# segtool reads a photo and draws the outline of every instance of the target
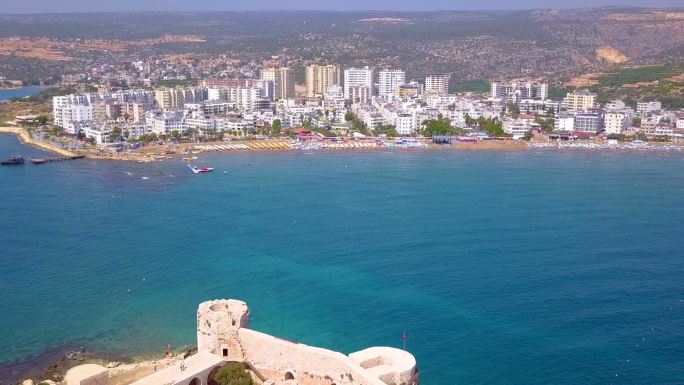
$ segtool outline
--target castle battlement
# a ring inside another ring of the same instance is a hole
[[[182,372],[176,367],[166,368],[137,381],[131,385],[208,385],[210,379],[225,362],[242,362],[248,367],[257,384],[280,385],[417,385],[418,377],[415,358],[409,352],[389,347],[373,347],[347,355],[330,350],[289,341],[250,329],[250,310],[245,302],[230,299],[206,301],[200,304],[197,313],[197,335],[198,353],[186,359]]]

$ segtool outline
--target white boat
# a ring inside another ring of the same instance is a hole
[[[214,169],[215,168],[205,167],[199,167],[188,165],[188,166],[195,174],[212,172]]]

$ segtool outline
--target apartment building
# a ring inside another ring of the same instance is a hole
[[[344,98],[353,102],[355,99],[352,93],[352,88],[359,87],[364,87],[371,91],[373,87],[373,70],[367,66],[363,68],[351,68],[344,70]]]
[[[339,66],[333,64],[323,65],[313,64],[306,67],[306,97],[322,97],[330,86],[337,85],[341,85],[341,75]]]
[[[274,94],[274,100],[291,99],[295,99],[295,77],[293,69],[286,67],[272,67],[261,70],[261,80],[269,81],[273,82]]]
[[[440,75],[431,75],[426,77],[425,82],[425,92],[429,94],[441,95],[445,95],[449,93],[449,83],[451,75],[447,74]]]
[[[388,98],[392,98],[398,94],[398,90],[400,86],[405,84],[406,80],[406,76],[404,70],[396,70],[386,69],[379,72],[378,91],[378,95],[382,97]]]

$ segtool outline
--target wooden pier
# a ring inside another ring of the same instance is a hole
[[[78,155],[76,156],[66,157],[44,158],[31,158],[30,161],[33,164],[41,164],[57,162],[72,160],[81,159],[86,157],[83,155]]]

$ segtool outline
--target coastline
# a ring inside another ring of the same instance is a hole
[[[371,141],[361,144],[357,142],[342,142],[332,143],[314,142],[307,145],[297,146],[290,140],[281,139],[228,141],[153,145],[133,151],[119,152],[111,152],[89,149],[78,153],[64,149],[47,142],[32,138],[26,128],[16,127],[0,126],[0,134],[16,135],[23,144],[32,146],[65,157],[84,156],[88,159],[144,163],[159,161],[183,159],[191,155],[241,153],[286,153],[290,152],[309,153],[357,153],[380,152],[427,152],[440,151],[469,152],[484,151],[507,152],[545,151],[562,152],[595,152],[660,153],[677,153],[684,152],[683,144],[667,143],[658,143],[643,145],[635,145],[627,143],[613,144],[599,143],[551,142],[531,142],[507,140],[494,140],[474,142],[457,142],[446,145],[423,142],[421,146],[405,146],[379,145]]]
[[[8,381],[7,384],[20,383],[26,380],[32,380],[34,384],[44,381],[53,381],[60,383],[70,368],[83,364],[98,364],[107,370],[109,378],[108,385],[127,385],[156,371],[166,367],[175,365],[191,354],[191,351],[171,351],[170,356],[162,353],[158,356],[151,356],[129,357],[88,351],[76,345],[66,345],[61,347],[51,348],[36,356],[15,362],[0,363],[0,369],[7,370],[0,378],[0,385]]]
[[[45,142],[37,140],[32,138],[26,129],[18,127],[14,127],[0,126],[0,134],[8,134],[17,136],[23,144],[33,146],[38,148],[44,150],[51,152],[55,154],[67,157],[73,157],[79,155],[79,154],[66,150]]]

